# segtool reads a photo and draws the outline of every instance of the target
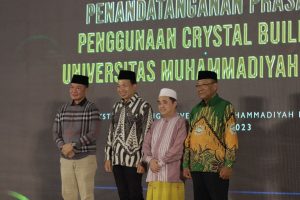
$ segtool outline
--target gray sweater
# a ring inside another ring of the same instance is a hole
[[[99,111],[94,104],[84,98],[79,104],[69,103],[64,104],[56,115],[55,120],[53,127],[53,138],[57,146],[60,150],[64,144],[71,143],[73,144],[75,155],[72,159],[79,159],[87,156],[88,155],[95,154],[96,150],[96,138],[99,133],[100,125],[100,115]]]

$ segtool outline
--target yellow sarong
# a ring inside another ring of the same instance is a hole
[[[180,182],[174,182],[176,183],[168,182],[162,182],[157,181],[153,182],[149,182],[147,191],[147,195],[146,200],[184,200],[184,183]]]

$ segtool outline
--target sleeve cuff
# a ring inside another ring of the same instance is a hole
[[[72,143],[73,148],[80,149],[81,147],[82,146],[80,142],[75,142],[77,143]]]
[[[188,162],[187,164],[186,162],[182,164],[182,167],[185,168],[189,168]]]
[[[224,163],[225,167],[232,168],[232,167],[234,163],[234,162],[229,160],[225,160],[225,165]]]
[[[151,156],[147,156],[145,160],[147,163],[151,163],[150,162],[153,158]]]
[[[62,150],[64,143],[65,142],[60,141],[57,145],[60,151],[61,150]]]
[[[158,163],[160,166],[164,166],[165,164],[166,163],[161,160],[159,160]]]
[[[105,160],[113,160],[111,159],[112,157],[110,151],[110,149],[105,149]]]

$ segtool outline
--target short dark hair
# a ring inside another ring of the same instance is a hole
[[[168,98],[173,102],[171,103],[173,103],[177,101],[175,98],[171,97]]]

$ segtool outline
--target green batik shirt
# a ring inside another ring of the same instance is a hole
[[[235,128],[236,122],[234,109],[231,103],[221,98],[216,94],[213,98],[206,103],[202,101],[193,108],[190,114],[189,125],[189,132],[185,142],[185,149],[183,161],[183,168],[188,168],[192,171],[205,172],[218,172],[223,166],[232,167],[236,157],[236,151],[238,147],[238,140]]]

